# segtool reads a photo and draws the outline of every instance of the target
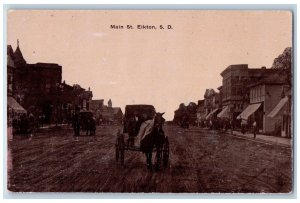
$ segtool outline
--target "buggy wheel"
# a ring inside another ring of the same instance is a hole
[[[124,165],[124,161],[125,147],[124,135],[122,134],[118,134],[116,142],[115,153],[116,157],[116,161],[120,160],[122,165]]]
[[[119,142],[119,146],[120,160],[122,165],[124,165],[124,161],[125,149],[125,145],[124,141],[120,143]]]
[[[115,150],[115,156],[117,162],[119,159],[119,151],[118,138],[116,139]]]
[[[168,137],[166,137],[163,145],[163,163],[164,167],[167,167],[169,162],[169,141]]]

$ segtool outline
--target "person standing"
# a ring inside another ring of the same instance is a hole
[[[233,134],[234,126],[234,122],[233,117],[230,121],[231,133],[232,134]]]
[[[74,131],[74,136],[79,136],[80,134],[80,127],[79,118],[79,114],[77,113],[76,112],[73,116],[73,121],[72,123]]]
[[[255,120],[252,125],[253,129],[253,133],[254,137],[253,136],[254,140],[256,138],[257,124]]]
[[[247,121],[243,119],[241,123],[241,131],[243,135],[245,134],[246,130]]]
[[[28,118],[28,124],[29,122],[28,126],[28,130],[30,134],[30,136],[33,136],[34,131],[35,127],[35,119],[32,113],[29,113]]]

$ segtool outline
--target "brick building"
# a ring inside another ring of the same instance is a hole
[[[206,89],[204,96],[204,105],[205,115],[205,119],[209,119],[213,117],[215,117],[219,110],[221,103],[220,98],[220,94],[218,93],[213,89]]]
[[[226,68],[221,74],[222,78],[223,76],[222,83],[222,107],[225,108],[230,109],[230,113],[234,116],[236,116],[240,113],[241,113],[244,108],[248,103],[249,97],[245,87],[248,81],[248,65],[246,64],[241,64],[237,65],[231,65]]]
[[[259,68],[253,68],[249,69],[247,64],[238,64],[236,65],[232,65],[228,66],[225,70],[221,72],[221,76],[223,77],[222,82],[222,106],[223,110],[229,112],[231,118],[235,119],[249,104],[250,100],[250,87],[249,85],[259,81],[267,75],[272,73],[272,69],[266,69],[265,67]]]
[[[15,116],[19,114],[25,114],[28,112],[13,98],[14,92],[14,75],[16,67],[14,62],[13,59],[13,50],[11,46],[9,44],[7,47],[7,110],[8,116],[7,114],[8,122],[8,126],[10,126],[12,125],[12,121]]]
[[[9,45],[7,50],[15,66],[13,73],[12,88],[12,97],[19,103],[29,112],[33,114],[36,118],[42,115],[44,116],[44,122],[48,122],[56,123],[65,121],[70,119],[72,112],[75,108],[77,106],[82,109],[88,109],[92,97],[92,93],[90,90],[86,90],[78,85],[71,86],[62,81],[62,66],[54,63],[42,63],[28,64],[24,58],[19,45],[19,41],[18,41],[16,50],[14,52],[10,45]],[[8,80],[8,86],[10,86],[10,80]],[[9,73],[12,68],[8,68]]]
[[[13,86],[14,98],[23,106],[30,112],[37,116],[44,114],[45,117],[45,121],[49,122],[58,114],[60,103],[60,87],[62,76],[62,68],[60,65],[52,63],[44,63],[28,64],[24,58],[18,43],[15,51],[13,55],[13,59],[15,63],[16,67],[14,74],[14,82]]]

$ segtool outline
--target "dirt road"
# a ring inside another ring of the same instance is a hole
[[[292,170],[291,149],[284,148],[274,145],[267,145],[237,138],[228,135],[202,129],[192,128],[186,131],[174,126],[165,126],[165,131],[170,140],[170,162],[168,168],[162,168],[158,173],[147,170],[144,154],[137,152],[125,151],[125,167],[115,161],[115,135],[120,126],[97,127],[96,137],[80,137],[76,140],[71,129],[54,130],[37,133],[32,138],[16,136],[9,143],[9,148],[12,159],[12,168],[9,172],[9,191],[28,191],[44,192],[50,191],[61,192],[192,192],[207,193],[214,192],[263,192],[267,193],[290,192],[292,188]]]

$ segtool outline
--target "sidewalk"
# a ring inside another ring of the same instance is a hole
[[[50,129],[58,127],[59,128],[63,127],[70,126],[70,124],[56,124],[58,125],[54,124],[46,124],[44,125],[39,127],[38,129]]]
[[[254,139],[253,133],[249,132],[247,132],[244,134],[243,134],[239,131],[233,131],[233,136],[236,136],[244,139],[251,140],[259,142],[261,142],[265,143],[278,145],[291,148],[292,144],[292,140],[291,138],[279,137],[271,136],[260,134],[256,134],[256,138]],[[228,129],[227,134],[231,135],[231,131],[229,130]]]

